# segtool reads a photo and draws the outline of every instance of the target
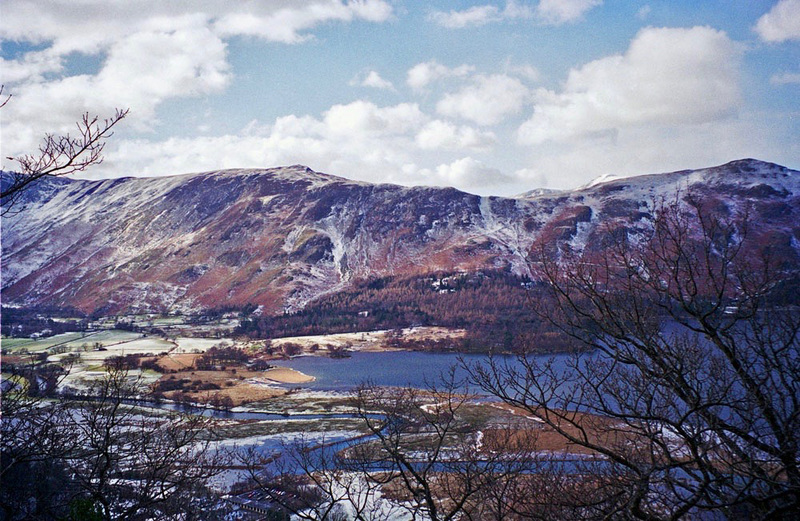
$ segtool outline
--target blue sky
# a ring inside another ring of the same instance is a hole
[[[117,106],[132,110],[107,146],[105,162],[84,173],[85,177],[152,176],[240,167],[268,167],[301,163],[319,171],[365,181],[454,186],[474,193],[509,195],[539,187],[571,188],[604,174],[623,176],[709,166],[748,156],[800,168],[800,0],[738,1],[668,1],[576,0],[428,2],[405,0],[214,1],[106,0],[5,1],[0,9],[0,80],[14,97],[0,113],[3,158],[33,151],[44,132],[67,132],[83,112],[109,116]],[[4,158],[2,168],[12,169],[15,163]]]

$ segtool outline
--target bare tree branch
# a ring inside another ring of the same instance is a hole
[[[581,342],[592,354],[575,357],[564,369],[521,357],[522,370],[496,362],[471,368],[474,382],[499,399],[533,413],[570,442],[605,456],[618,474],[601,511],[615,510],[637,519],[681,519],[701,511],[713,511],[753,519],[789,518],[800,513],[800,451],[796,440],[800,427],[800,309],[775,293],[788,278],[797,281],[797,273],[778,269],[762,239],[748,227],[747,210],[737,215],[719,215],[694,196],[656,206],[648,233],[632,236],[630,230],[607,230],[612,241],[604,251],[554,251],[552,245],[541,245],[535,270],[545,286],[535,311],[565,335]]]
[[[18,171],[4,174],[2,189],[0,193],[0,204],[3,214],[9,212],[26,188],[39,179],[46,177],[63,176],[83,171],[93,165],[100,164],[103,160],[102,154],[106,140],[113,135],[113,127],[128,115],[129,109],[117,109],[112,117],[100,120],[99,116],[91,116],[86,112],[76,124],[76,133],[61,135],[47,134],[39,146],[38,153],[6,158],[19,163]],[[11,98],[10,94],[0,105],[1,109]],[[0,88],[0,99],[2,96],[2,88]]]

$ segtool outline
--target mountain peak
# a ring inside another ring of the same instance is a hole
[[[215,172],[204,173],[213,175],[218,173],[236,176],[242,175],[247,176],[266,176],[285,181],[304,181],[312,183],[309,188],[315,188],[327,184],[336,183],[340,183],[360,185],[369,185],[370,183],[354,180],[339,176],[315,171],[309,167],[301,164],[294,164],[294,165],[266,168],[232,169]]]
[[[604,174],[595,178],[588,183],[579,187],[578,190],[581,190],[595,187],[596,186],[602,184],[620,179],[620,177],[616,175],[610,174]]]
[[[761,173],[765,174],[770,173],[783,174],[787,174],[795,171],[781,165],[774,163],[752,158],[744,158],[736,160],[708,169],[709,170],[719,170],[745,174],[750,173]]]

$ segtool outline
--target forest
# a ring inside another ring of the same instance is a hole
[[[439,326],[466,330],[466,335],[456,341],[456,349],[463,352],[552,352],[569,350],[572,345],[568,338],[562,336],[530,312],[531,303],[541,292],[541,286],[524,277],[502,270],[484,270],[470,273],[454,272],[376,278],[358,281],[353,288],[321,297],[300,311],[274,316],[246,316],[234,333],[253,338],[268,338],[405,328],[417,326]]]

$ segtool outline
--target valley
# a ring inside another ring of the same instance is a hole
[[[736,365],[711,385],[708,375],[724,358],[703,356],[716,336],[761,351],[776,373],[792,369],[791,331],[796,318],[800,257],[800,172],[755,160],[740,160],[716,167],[608,181],[568,192],[537,192],[513,198],[480,197],[450,189],[372,185],[318,173],[300,166],[261,170],[236,170],[151,179],[92,181],[47,178],[22,195],[20,211],[2,220],[2,392],[30,418],[34,436],[5,423],[21,447],[62,427],[38,419],[42,410],[79,430],[113,422],[121,448],[133,437],[152,449],[151,430],[194,456],[208,463],[188,467],[209,475],[201,488],[220,512],[285,514],[325,507],[327,499],[351,506],[362,492],[385,508],[414,503],[414,485],[435,487],[428,502],[444,502],[484,479],[480,494],[495,493],[499,475],[519,489],[550,493],[541,481],[563,483],[557,494],[568,495],[619,485],[603,482],[604,471],[635,468],[651,458],[675,468],[724,466],[732,448],[721,444],[691,453],[709,440],[658,409],[673,404],[649,387],[654,380],[669,388],[683,376],[718,393],[738,377]],[[84,470],[82,438],[68,455],[77,475]],[[700,423],[719,412],[713,403],[701,406]],[[119,475],[139,472],[132,461]]]

